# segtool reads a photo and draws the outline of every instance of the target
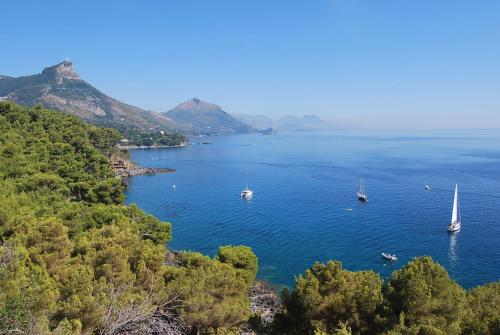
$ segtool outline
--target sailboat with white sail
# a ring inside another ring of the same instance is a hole
[[[361,177],[360,184],[360,188],[358,192],[357,193],[358,200],[363,201],[361,202],[365,202],[368,200],[366,195],[365,192],[365,186],[364,179],[365,178]]]
[[[453,206],[451,223],[448,226],[448,231],[451,232],[455,232],[460,230],[461,226],[461,216],[459,204],[458,187],[458,185],[456,185],[454,198],[454,202]]]

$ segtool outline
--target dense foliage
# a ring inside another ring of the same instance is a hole
[[[285,329],[287,333],[298,334],[306,334],[314,331],[329,334],[335,331],[341,321],[349,325],[353,331],[368,333],[373,327],[377,309],[383,303],[382,290],[382,280],[379,275],[371,271],[352,272],[343,269],[340,262],[330,260],[327,264],[315,263],[312,268],[308,269],[304,276],[297,277],[295,289],[291,294],[285,291],[284,300],[287,313],[281,321],[281,327]]]
[[[246,292],[256,273],[256,257],[248,248],[224,247],[225,254],[231,256],[229,261],[188,253],[181,255],[179,264],[168,266],[165,262],[167,250],[164,245],[171,239],[171,225],[146,214],[134,206],[123,206],[123,192],[120,180],[116,179],[107,158],[110,150],[121,137],[116,131],[96,127],[83,122],[74,117],[36,107],[30,109],[10,103],[0,103],[0,333],[73,334],[101,333],[106,334],[130,333],[138,326],[143,334],[149,326],[168,328],[176,316],[183,316],[180,328],[171,328],[177,331],[191,327],[202,330],[231,327],[246,319],[249,307]],[[243,261],[233,266],[232,260],[239,258]],[[177,304],[174,310],[167,306],[173,301]],[[168,310],[173,320],[165,317]]]
[[[279,334],[381,334],[420,335],[457,334],[500,334],[500,282],[477,287],[467,292],[449,277],[445,269],[428,257],[421,257],[413,260],[401,269],[394,272],[385,285],[377,274],[370,271],[352,272],[342,269],[340,262],[330,261],[326,264],[317,263],[303,275],[297,277],[294,290],[290,293],[284,290],[284,312],[275,320],[273,332]]]
[[[230,327],[240,324],[248,319],[250,315],[249,303],[247,294],[254,281],[257,271],[257,258],[249,248],[243,247],[232,247],[228,246],[220,249],[216,259],[211,259],[198,253],[183,253],[180,257],[180,267],[172,267],[167,271],[166,278],[168,289],[177,292],[181,292],[181,300],[185,302],[181,309],[181,314],[184,320],[195,328],[198,334],[202,329],[232,328]],[[235,267],[234,261],[238,258],[238,263]],[[223,252],[227,257],[220,257]]]

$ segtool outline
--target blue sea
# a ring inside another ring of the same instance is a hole
[[[141,166],[175,168],[177,173],[132,177],[127,193],[127,203],[135,203],[144,210],[173,225],[173,238],[169,245],[171,249],[197,251],[213,256],[220,245],[249,245],[259,258],[259,277],[277,285],[293,285],[295,275],[302,273],[316,261],[340,260],[347,270],[373,269],[385,278],[416,256],[429,255],[447,269],[453,279],[466,288],[500,279],[500,131],[378,131],[286,132],[268,136],[256,134],[208,137],[192,141],[210,141],[212,144],[194,144],[184,148],[141,149],[131,150],[131,158]],[[445,230],[451,218],[455,183],[459,185],[462,227],[459,233],[450,234]],[[360,203],[356,195],[362,175],[365,179],[368,203]],[[246,186],[246,181],[253,190],[253,199],[245,200],[240,197],[241,190]],[[381,252],[395,253],[400,260],[392,264],[381,258]],[[432,186],[432,191],[424,191],[425,184]]]

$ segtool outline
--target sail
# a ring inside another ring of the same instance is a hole
[[[453,224],[455,223],[459,223],[459,213],[458,194],[458,185],[456,185],[455,192],[453,208],[451,223]]]
[[[359,193],[360,195],[364,195],[364,180],[365,179],[361,178],[360,183],[360,188]]]

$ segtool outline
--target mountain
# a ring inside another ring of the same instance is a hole
[[[236,114],[235,117],[240,121],[260,130],[272,128],[282,130],[324,130],[336,128],[335,126],[315,115],[306,115],[299,117],[288,115],[276,120],[263,115],[258,115]]]
[[[284,117],[280,119],[276,122],[276,126],[278,129],[295,130],[323,130],[332,129],[335,127],[327,121],[326,121],[315,115],[305,115],[299,118],[299,117],[289,115]]]
[[[7,76],[0,76],[0,100],[12,100],[23,105],[32,106],[39,103],[46,107],[70,114],[74,114],[87,121],[96,124],[115,128],[119,130],[135,129],[143,131],[148,130],[176,128],[175,123],[163,115],[126,104],[108,96],[86,82],[75,72],[73,64],[67,60],[56,65],[48,67],[38,74],[15,78]]]
[[[186,132],[196,134],[222,134],[245,133],[253,132],[254,130],[251,126],[237,119],[223,110],[220,106],[202,101],[198,99],[194,98],[179,105],[173,109],[163,114],[178,125],[180,129]]]
[[[241,122],[245,123],[257,129],[266,129],[275,127],[275,121],[267,116],[261,115],[236,114],[233,114],[234,117]]]

